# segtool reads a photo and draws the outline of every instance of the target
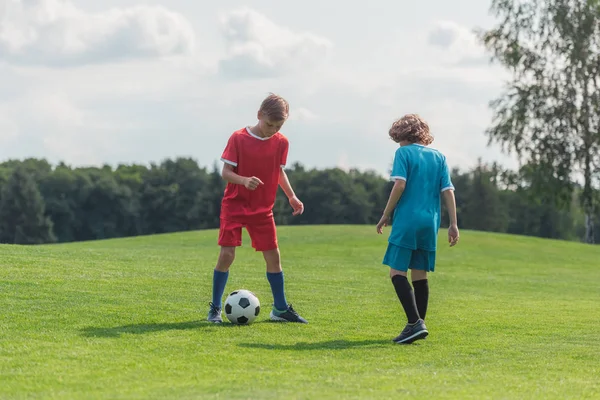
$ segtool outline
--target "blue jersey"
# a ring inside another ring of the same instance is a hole
[[[392,228],[388,241],[393,244],[411,249],[420,249],[428,251],[435,251],[437,247],[437,236],[441,221],[441,193],[446,190],[454,189],[450,176],[445,156],[439,151],[417,144],[402,146],[396,151],[391,175],[391,180],[406,180],[406,187],[393,213]]]

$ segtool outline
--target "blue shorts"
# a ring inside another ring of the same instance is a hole
[[[436,252],[419,249],[415,250],[398,246],[391,243],[389,243],[383,259],[383,264],[388,266],[393,269],[405,272],[409,269],[421,270],[428,272],[433,272],[435,268]]]

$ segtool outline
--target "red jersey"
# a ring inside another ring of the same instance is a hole
[[[272,217],[278,187],[281,168],[286,165],[289,143],[286,137],[279,132],[268,138],[262,138],[254,134],[246,127],[233,133],[230,137],[221,158],[223,162],[233,165],[236,173],[244,177],[250,177],[254,176],[260,179],[264,184],[258,186],[253,192],[242,185],[228,183],[225,189],[221,207],[221,218],[232,220],[256,220]]]

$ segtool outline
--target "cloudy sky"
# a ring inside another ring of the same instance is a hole
[[[298,161],[308,167],[354,167],[387,173],[396,146],[386,136],[393,119],[415,111],[428,120],[436,139],[433,146],[447,154],[450,165],[468,169],[480,158],[513,167],[515,161],[501,154],[498,147],[488,147],[484,131],[492,119],[487,103],[500,92],[506,72],[488,63],[488,58],[471,33],[474,27],[489,27],[494,23],[486,0],[445,1],[383,0],[360,1],[316,0],[293,2],[267,0],[211,2],[183,0],[0,0],[0,160],[38,156],[54,163],[64,161],[72,166],[155,162],[180,156],[191,156],[206,167],[217,161],[231,131],[255,122],[258,104],[271,91],[288,98],[292,114],[282,131],[291,140],[289,163]]]

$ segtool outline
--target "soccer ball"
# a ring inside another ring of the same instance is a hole
[[[233,324],[251,324],[260,313],[260,303],[257,297],[251,292],[247,290],[241,289],[231,292],[228,296],[225,302],[225,306],[224,308],[226,316]]]

